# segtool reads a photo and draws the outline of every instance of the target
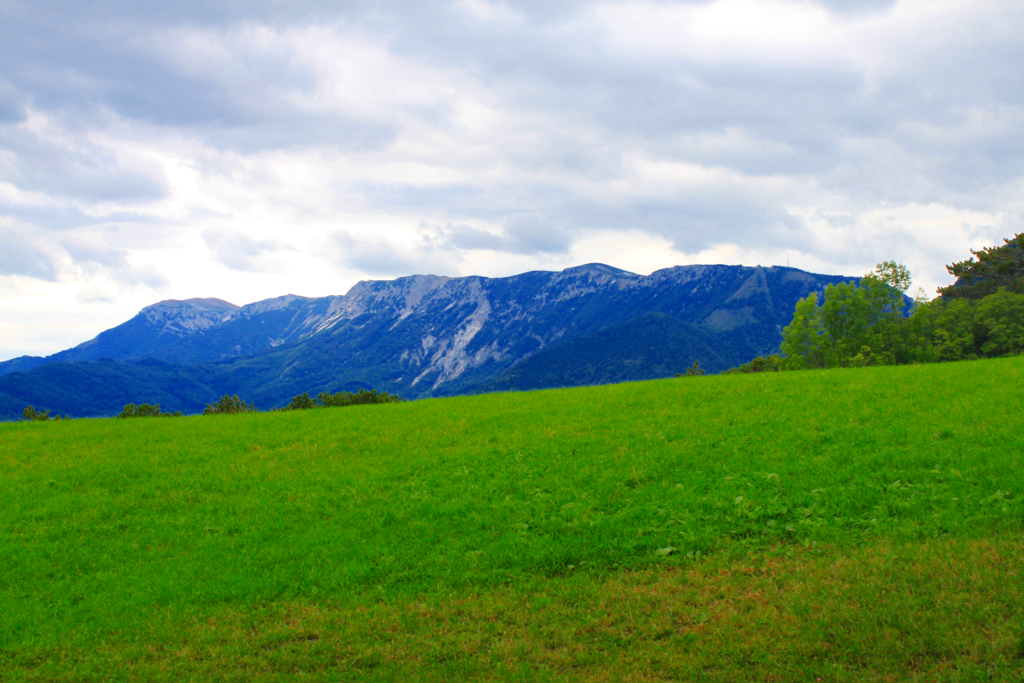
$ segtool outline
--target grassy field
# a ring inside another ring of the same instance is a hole
[[[419,401],[404,404],[237,416],[0,424],[0,681],[187,680],[763,680],[854,681],[1019,680],[1024,672],[1024,357],[971,363],[680,379],[590,388]]]

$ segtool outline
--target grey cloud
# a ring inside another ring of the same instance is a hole
[[[153,266],[147,265],[133,267],[130,272],[131,277],[124,277],[121,281],[134,285],[141,285],[156,290],[162,290],[170,285],[169,280]]]
[[[550,20],[561,20],[578,12],[589,4],[584,0],[578,0],[558,2],[551,2],[547,0],[509,0],[506,4],[533,20],[539,22]],[[895,5],[898,0],[813,0],[818,4],[837,12],[849,13],[876,12],[885,10]],[[654,0],[660,4],[668,5],[689,4],[710,4],[713,0]]]
[[[264,151],[315,146],[340,148],[346,152],[358,152],[382,150],[395,139],[398,133],[396,126],[389,121],[364,121],[340,115],[292,116],[280,115],[250,126],[227,127],[209,131],[203,136],[205,141],[223,149],[228,149],[245,154],[252,154]]]
[[[251,272],[280,272],[282,266],[274,257],[278,252],[292,250],[288,245],[276,240],[256,240],[238,232],[211,230],[204,230],[202,235],[204,240],[217,260],[230,269]]]
[[[358,7],[370,8],[375,4],[371,0],[324,3],[318,0],[293,0],[285,4],[274,0],[185,0],[175,3],[168,3],[157,0],[106,0],[85,6],[74,0],[8,0],[3,7],[9,18],[67,29],[82,24],[122,23],[129,25],[145,25],[158,24],[167,26],[190,25],[228,26],[246,21],[259,20],[277,26],[285,26],[300,22],[316,22],[336,20]]]
[[[587,220],[589,227],[622,231],[636,230],[668,239],[676,250],[686,253],[694,253],[722,244],[734,243],[749,249],[807,245],[810,236],[804,222],[788,213],[779,200],[733,186],[724,185],[689,189],[668,197],[653,197],[631,201],[621,206],[611,206],[592,203],[579,203],[562,207],[561,212],[578,220]]]
[[[815,173],[837,166],[839,155],[834,142],[846,129],[868,126],[878,135],[892,134],[895,112],[889,111],[894,102],[931,121],[943,108],[913,108],[914,83],[874,97],[865,95],[862,76],[824,65],[805,68],[742,65],[727,67],[704,64],[656,64],[605,53],[592,37],[551,34],[535,29],[552,21],[564,22],[587,14],[588,2],[508,2],[528,20],[524,27],[492,27],[473,24],[448,3],[351,2],[330,6],[308,1],[288,10],[268,4],[185,2],[172,13],[154,3],[109,3],[100,36],[73,28],[71,17],[89,24],[95,21],[69,3],[43,3],[41,10],[19,16],[40,31],[58,26],[70,39],[59,43],[57,55],[33,54],[31,65],[52,64],[55,72],[75,63],[83,76],[54,89],[52,107],[100,99],[125,115],[168,125],[187,125],[212,144],[249,153],[257,150],[316,144],[336,144],[347,149],[383,149],[398,134],[393,121],[370,122],[292,111],[273,95],[283,89],[306,91],[314,85],[313,75],[290,63],[287,55],[266,54],[234,43],[232,61],[210,65],[210,70],[227,69],[220,79],[183,71],[160,54],[120,35],[130,31],[143,37],[165,26],[229,27],[252,21],[282,26],[332,21],[378,29],[390,36],[390,50],[444,68],[467,66],[505,97],[538,111],[578,112],[581,120],[598,124],[614,138],[631,135],[630,145],[661,147],[665,138],[685,133],[716,133],[734,125],[793,152],[775,157],[708,155],[707,162],[731,164],[741,171]],[[574,153],[563,157],[557,152],[544,163],[564,173],[594,172],[593,155]],[[892,2],[837,0],[823,4],[842,12],[881,11]],[[56,75],[29,72],[37,100]],[[1020,79],[1010,72],[1004,80],[1019,90]],[[1005,58],[990,63],[1016,64]],[[961,84],[973,79],[946,79]]]
[[[97,217],[86,211],[89,207],[88,202],[83,202],[81,207],[65,199],[55,198],[54,202],[44,202],[37,204],[13,204],[5,206],[0,200],[0,210],[5,215],[18,219],[21,223],[42,226],[54,233],[68,233],[82,228],[97,225]],[[127,210],[121,211],[103,212],[102,224],[127,225],[132,231],[140,226],[147,226],[147,230],[127,240],[137,245],[141,243],[157,245],[162,241],[155,226],[162,222],[160,218]]]
[[[889,9],[896,5],[897,0],[817,0],[820,5],[824,6],[833,11],[848,14],[860,14],[884,11]]]
[[[473,207],[474,212],[479,210],[483,213],[494,213],[497,209],[489,212],[484,204],[485,192],[484,188],[462,183],[437,186],[415,186],[397,182],[388,184],[379,182],[371,183],[356,183],[358,190],[369,199],[372,205],[390,210],[399,209],[410,209],[416,212],[424,211],[431,207],[444,207],[458,214],[463,207]]]
[[[1019,123],[1024,106],[1024,44],[1017,39],[1022,13],[1009,2],[992,10],[991,23],[1011,28],[995,32],[981,19],[919,45],[899,46],[878,70],[840,62],[743,61],[724,54],[715,59],[616,52],[590,20],[592,1],[506,0],[523,23],[480,22],[450,2],[150,2],[107,0],[101,5],[41,0],[5,3],[0,10],[0,121],[18,121],[28,104],[81,131],[106,130],[105,112],[161,130],[241,154],[308,146],[337,148],[340,163],[362,163],[356,152],[386,152],[404,135],[403,122],[414,119],[426,133],[460,140],[466,126],[446,104],[390,104],[372,121],[348,112],[296,107],[289,95],[315,96],[322,77],[283,49],[245,44],[238,27],[302,28],[313,25],[376,39],[388,52],[482,90],[491,106],[537,123],[529,145],[503,140],[501,130],[481,145],[488,162],[509,172],[498,182],[474,175],[473,163],[459,158],[432,160],[475,179],[425,187],[395,181],[354,182],[344,188],[362,196],[368,211],[426,216],[454,223],[414,248],[341,236],[334,242],[335,263],[376,274],[441,266],[464,249],[489,249],[527,255],[567,253],[573,239],[591,229],[640,230],[667,237],[688,253],[724,241],[769,247],[807,240],[807,228],[785,208],[832,193],[852,211],[892,202],[950,202],[992,212],[1004,208],[991,190],[1024,175],[1024,140]],[[89,201],[160,198],[166,190],[160,173],[123,168],[102,148],[62,149],[9,125],[0,129],[0,145],[17,159],[8,182],[55,197]],[[601,197],[592,187],[625,179],[628,155],[726,168],[738,176],[792,176],[820,193],[774,195],[724,182],[692,190],[666,190],[643,197]],[[231,269],[273,271],[280,243],[254,240],[236,232],[207,235],[213,254]],[[891,9],[893,0],[822,0],[831,12],[858,17]],[[215,43],[223,57],[189,62],[187,36],[201,34]],[[65,227],[76,220],[66,207],[51,210],[48,227]],[[462,225],[476,218],[504,227],[500,236]]]
[[[599,182],[613,180],[620,176],[622,169],[623,146],[614,142],[593,140],[575,136],[570,131],[556,129],[540,140],[534,148],[521,150],[511,149],[507,151],[507,161],[521,170],[531,173],[554,173],[561,177],[577,177]]]
[[[338,231],[320,245],[320,252],[327,261],[340,270],[352,270],[378,277],[395,277],[413,274],[436,274],[445,275],[456,272],[462,259],[458,252],[446,244],[435,229],[428,229],[426,233],[421,234],[419,244],[403,245],[384,238],[358,238],[346,231]]]
[[[558,254],[567,253],[572,241],[570,236],[564,229],[537,215],[516,216],[507,221],[504,228],[505,238],[505,250],[516,254],[537,254],[541,253]]]
[[[85,239],[71,237],[65,239],[62,245],[74,262],[84,264],[91,264],[97,267],[116,268],[124,268],[128,263],[128,253],[122,250],[110,248]]]
[[[555,2],[548,0],[507,0],[503,4],[525,17],[531,24],[544,25],[563,22],[577,15],[588,6],[587,0],[562,0]]]
[[[43,249],[22,231],[9,227],[0,226],[0,275],[20,275],[47,281],[57,281],[58,259]]]
[[[453,225],[447,231],[447,241],[453,246],[459,249],[474,250],[493,250],[500,251],[506,249],[506,242],[501,236],[466,225]]]
[[[118,284],[133,288],[141,286],[156,290],[161,290],[170,284],[166,277],[150,265],[137,266],[132,263],[129,253],[123,249],[111,248],[105,245],[71,235],[60,240],[61,244],[71,258],[73,263],[90,276],[103,276]],[[82,294],[91,302],[100,301],[105,294],[96,294],[107,290],[93,288],[88,290],[91,294]]]
[[[6,181],[24,190],[59,199],[71,198],[98,202],[125,200],[131,201],[159,199],[166,194],[166,184],[161,168],[152,162],[133,168],[126,168],[112,151],[85,139],[77,139],[73,145],[49,140],[15,125],[1,125],[0,130],[0,152],[7,152],[9,162],[0,166],[0,181]]]
[[[14,89],[7,83],[0,81],[0,126],[7,124],[21,122],[24,118],[25,114],[25,110],[23,105]]]
[[[14,4],[0,10],[0,61],[11,84],[12,112],[30,104],[97,129],[105,126],[101,110],[107,108],[124,118],[163,127],[183,129],[215,146],[247,153],[298,146],[334,145],[347,149],[381,148],[395,137],[394,125],[387,121],[362,121],[338,112],[328,116],[295,108],[289,95],[310,96],[318,83],[318,75],[293,60],[291,54],[265,45],[256,46],[237,33],[209,36],[221,58],[189,61],[191,46],[180,39],[198,32],[234,29],[268,22],[284,28],[297,22],[340,21],[346,10],[329,12],[312,2],[285,12],[269,3],[218,8],[217,3],[183,2],[171,13],[157,3],[109,3],[104,14],[75,3],[43,3],[39,7]]]
[[[451,225],[444,231],[443,244],[459,249],[471,250],[476,249],[485,249],[523,255],[552,254],[563,254],[568,252],[572,239],[566,231],[541,215],[531,214],[510,217],[503,221],[504,225],[502,235],[498,235],[466,225]]]
[[[403,272],[414,272],[415,264],[409,259],[400,254],[397,249],[383,242],[368,243],[358,242],[348,233],[342,232],[333,236],[330,252],[336,262],[346,267],[376,275],[396,275]]]
[[[81,304],[114,303],[118,300],[116,294],[100,287],[86,287],[81,290],[76,297],[76,301]]]
[[[665,62],[661,65],[604,53],[599,47],[580,58],[580,45],[569,40],[554,43],[530,32],[481,32],[476,36],[460,36],[461,40],[434,40],[424,36],[409,42],[441,61],[456,60],[458,51],[469,51],[478,71],[522,106],[567,114],[578,112],[580,120],[602,126],[611,142],[659,151],[668,139],[687,134],[719,134],[731,127],[746,131],[756,140],[771,143],[774,153],[749,154],[680,150],[680,159],[725,165],[745,173],[827,173],[844,163],[841,141],[850,136],[869,136],[895,140],[911,149],[915,146],[903,129],[908,120],[947,129],[959,116],[974,114],[973,106],[997,93],[999,98],[1016,98],[1023,81],[1005,70],[1020,62],[1020,42],[1004,37],[994,41],[989,34],[968,33],[962,50],[946,51],[950,63],[915,63],[909,73],[882,74],[880,82],[869,88],[863,73],[827,63],[802,66],[737,63]],[[979,157],[969,176],[982,182],[1019,175],[1019,155],[991,152],[951,136],[949,145],[958,151],[936,169],[934,188],[958,187],[963,154]],[[881,11],[893,4],[881,2],[828,3],[833,10],[848,12]],[[548,168],[565,172],[555,155],[543,158]]]

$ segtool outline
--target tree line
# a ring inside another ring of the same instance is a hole
[[[356,393],[345,391],[333,393],[322,392],[312,399],[307,392],[293,397],[287,405],[281,408],[273,408],[266,412],[273,412],[372,404],[381,404],[405,402],[403,398],[385,391],[359,389]],[[219,415],[260,412],[254,403],[249,403],[235,395],[225,395],[212,404],[208,404],[201,415]],[[163,412],[159,404],[152,405],[131,403],[125,406],[120,414],[116,415],[114,419],[121,419],[147,417],[183,417],[182,411]],[[50,417],[50,411],[37,411],[33,406],[27,406],[23,413],[23,421],[38,421],[61,420],[60,415]]]
[[[881,263],[858,283],[850,282],[826,287],[823,298],[813,293],[796,304],[792,323],[784,329],[780,355],[761,357],[726,372],[737,373],[942,362],[1017,355],[1024,351],[1024,232],[998,246],[972,252],[973,258],[946,266],[949,273],[958,276],[955,284],[938,289],[938,298],[929,301],[922,290],[909,306],[905,294],[912,280],[908,268],[891,260]]]

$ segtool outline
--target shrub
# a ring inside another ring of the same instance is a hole
[[[306,392],[302,394],[294,397],[287,406],[284,407],[283,410],[301,410],[321,407],[316,399],[311,398]]]
[[[59,414],[51,418],[50,414],[50,410],[40,412],[30,405],[23,410],[23,421],[40,421],[59,420],[62,418]],[[70,419],[66,415],[64,419]]]
[[[404,402],[405,400],[396,395],[392,395],[387,392],[379,392],[375,389],[368,391],[361,389],[357,393],[343,392],[333,393],[320,393],[316,399],[325,407],[341,407],[350,405],[395,403]]]
[[[248,404],[236,395],[232,396],[224,395],[214,404],[207,404],[202,414],[205,415],[226,414],[249,413],[254,413],[259,411],[254,404]]]
[[[181,411],[169,412],[161,412],[159,404],[152,405],[146,404],[137,405],[135,404],[129,404],[124,407],[122,412],[115,417],[118,418],[155,417],[179,417],[184,415]]]
[[[686,369],[685,373],[676,373],[676,377],[688,377],[701,376],[705,374],[703,369],[699,368],[699,360],[695,360],[692,366]]]
[[[783,359],[780,355],[771,355],[766,357],[758,357],[745,364],[727,370],[722,374],[739,374],[769,372],[778,372],[782,369]]]
[[[305,393],[296,396],[281,410],[298,410],[331,407],[343,407],[352,405],[393,403],[404,402],[399,396],[375,390],[360,389],[357,393],[353,393],[345,391],[332,394],[327,392],[321,392],[315,400]]]

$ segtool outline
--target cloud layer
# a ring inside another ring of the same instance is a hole
[[[1024,59],[1024,6],[1013,0],[931,0],[495,1],[199,2],[164,3],[110,0],[99,6],[55,0],[9,0],[0,7],[0,303],[10,320],[40,297],[96,308],[96,325],[120,322],[143,304],[162,297],[213,296],[244,302],[297,290],[310,295],[344,292],[355,280],[421,273],[501,275],[599,260],[637,271],[696,261],[786,263],[812,270],[857,274],[888,257],[906,262],[929,290],[948,281],[942,264],[965,257],[966,250],[1024,230],[1024,81],[1018,75]],[[42,342],[27,319],[3,328],[0,350],[49,352],[72,340]]]

